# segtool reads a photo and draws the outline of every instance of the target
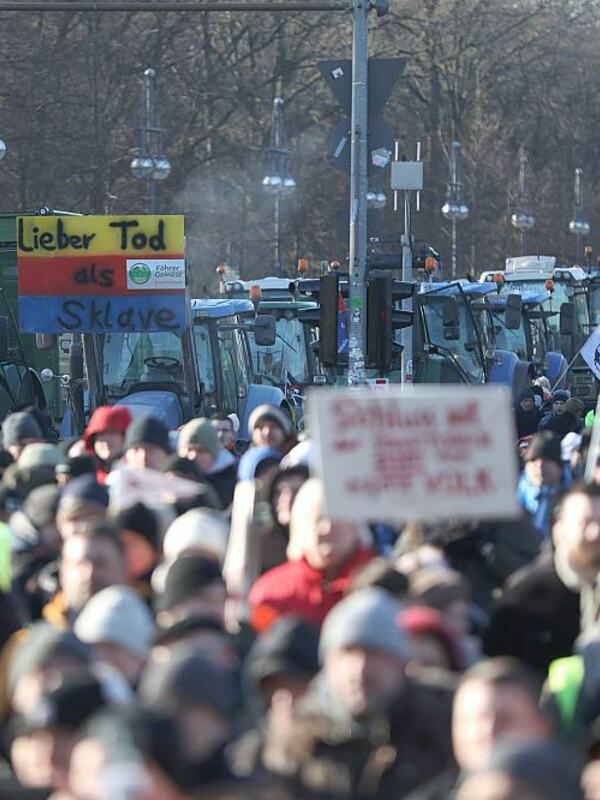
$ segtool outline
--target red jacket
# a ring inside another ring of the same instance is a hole
[[[250,620],[256,630],[262,631],[279,616],[290,614],[298,615],[314,622],[320,626],[333,606],[343,598],[348,588],[354,573],[374,557],[372,550],[361,548],[350,559],[342,565],[334,577],[327,576],[310,565],[305,559],[287,562],[266,572],[254,583],[249,594]]]

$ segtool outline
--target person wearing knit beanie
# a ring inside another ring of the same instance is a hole
[[[98,482],[95,476],[91,474],[84,474],[69,481],[62,491],[57,514],[57,526],[63,541],[95,522],[100,522],[105,519],[109,503],[109,496],[107,488]]]
[[[36,442],[43,442],[43,437],[42,432],[34,417],[26,412],[19,412],[7,415],[2,424],[2,431],[3,449],[8,451],[16,462],[23,450],[28,444]]]
[[[128,408],[121,405],[114,406],[100,406],[94,412],[84,433],[83,441],[88,454],[94,455],[97,460],[96,476],[99,482],[103,483],[115,462],[123,456],[124,438],[132,418]]]
[[[225,583],[219,566],[214,560],[201,555],[183,555],[168,567],[163,591],[156,597],[155,605],[159,613],[157,619],[161,627],[167,628],[177,622],[192,616],[201,616],[216,620],[219,624],[223,624],[226,595]]]
[[[92,646],[98,659],[110,664],[120,671],[131,685],[136,685],[150,652],[154,629],[154,623],[148,607],[132,588],[122,585],[113,585],[95,594],[87,603],[78,616],[74,626],[74,632],[81,641]]]
[[[206,418],[197,418],[190,421],[180,429],[178,444],[178,455],[193,461],[207,481],[212,485],[216,492],[223,508],[228,508],[232,504],[237,477],[237,463],[232,454],[219,445],[218,434],[211,421]]]
[[[254,409],[248,420],[248,428],[254,446],[267,447],[283,450],[287,439],[292,435],[293,428],[290,418],[281,408],[265,404]]]
[[[140,469],[148,469],[163,470],[170,458],[171,448],[169,430],[161,421],[150,416],[142,416],[132,422],[127,431],[125,438],[125,461],[128,466]]]
[[[129,584],[145,599],[149,600],[151,596],[151,581],[152,573],[160,559],[160,537],[158,520],[154,511],[139,501],[133,505],[123,509],[115,516],[114,521],[119,530],[119,535],[124,547],[127,579]]]
[[[371,588],[355,592],[339,602],[328,615],[322,628],[319,646],[321,668],[302,699],[295,707],[286,726],[273,726],[267,730],[263,760],[279,774],[295,775],[299,792],[319,796],[360,795],[365,764],[380,763],[384,768],[373,771],[368,796],[380,798],[406,797],[421,784],[442,772],[451,762],[450,722],[451,693],[447,685],[429,675],[427,683],[407,670],[414,653],[399,617],[403,608],[385,589]],[[386,760],[378,762],[384,752]]]

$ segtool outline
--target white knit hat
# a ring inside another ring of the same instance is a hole
[[[123,585],[114,585],[100,591],[89,600],[79,615],[74,626],[74,631],[81,641],[92,645],[106,642],[117,645],[142,658],[146,658],[150,652],[154,629],[154,622],[150,611],[140,596],[132,589]]]
[[[224,560],[226,552],[229,532],[228,526],[224,519],[217,513],[204,509],[193,509],[183,514],[175,519],[167,530],[163,542],[164,557],[166,561],[176,560],[184,551],[207,552],[217,558],[221,565]]]

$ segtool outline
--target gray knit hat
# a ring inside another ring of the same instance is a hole
[[[43,434],[35,418],[30,414],[26,412],[19,412],[8,415],[2,423],[2,434],[3,448],[6,449],[12,445],[18,445],[23,441],[29,439],[36,439],[43,440]]]
[[[250,415],[248,421],[248,430],[251,434],[258,423],[264,420],[270,420],[278,424],[286,436],[290,435],[293,429],[292,423],[288,414],[282,409],[272,405],[267,404],[263,404],[254,409]]]
[[[208,418],[201,417],[193,419],[183,426],[179,434],[178,446],[193,444],[197,445],[212,454],[215,459],[218,456],[220,449],[217,432],[212,423]]]
[[[381,650],[403,661],[408,661],[412,656],[412,650],[407,636],[398,619],[402,606],[394,600],[387,591],[377,588],[368,588],[352,594],[336,605],[326,618],[321,633],[319,652],[321,663],[329,652],[343,648],[356,647]]]
[[[81,641],[91,645],[106,642],[117,645],[142,658],[146,658],[150,652],[152,639],[154,632],[154,625],[151,613],[141,597],[132,589],[123,585],[114,585],[100,591],[91,598],[80,613],[75,623],[74,630]]]

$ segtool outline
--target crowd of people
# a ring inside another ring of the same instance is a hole
[[[224,414],[194,419],[175,432],[153,417],[132,417],[125,406],[97,408],[80,440],[58,441],[48,418],[33,408],[11,414],[3,421],[0,457],[0,800],[178,800],[246,798],[288,800],[600,800],[600,466],[595,484],[582,482],[591,436],[579,402],[542,384],[525,392],[514,408],[522,472],[516,492],[523,511],[518,519],[413,521],[401,525],[348,523],[326,512],[313,441],[299,438],[283,409],[261,405],[248,419],[249,442],[239,442],[237,418]]]

